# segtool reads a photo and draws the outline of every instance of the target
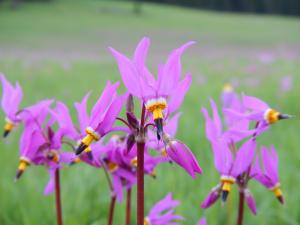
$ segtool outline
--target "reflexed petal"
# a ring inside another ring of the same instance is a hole
[[[86,94],[82,100],[81,103],[76,103],[74,104],[77,111],[78,116],[78,120],[80,127],[80,132],[83,133],[85,129],[88,125],[89,121],[89,116],[87,112],[87,102],[90,95],[90,92]]]
[[[249,191],[251,190],[246,189],[245,192],[245,199],[248,206],[251,211],[255,216],[257,212],[256,207],[256,203],[254,198],[251,192]]]
[[[243,103],[245,107],[253,110],[261,110],[263,111],[270,107],[266,104],[266,103],[259,99],[255,97],[249,96],[244,95],[243,98]]]

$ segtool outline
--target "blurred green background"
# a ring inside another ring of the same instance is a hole
[[[205,173],[193,181],[181,168],[167,164],[159,166],[156,180],[146,177],[146,212],[159,200],[169,192],[173,192],[175,198],[182,201],[176,212],[186,218],[182,225],[193,225],[200,217],[205,216],[210,224],[235,224],[238,191],[236,187],[230,196],[228,204],[221,208],[220,201],[208,210],[201,210],[200,204],[213,186],[217,184],[219,177],[214,167],[210,146],[204,135],[204,121],[199,108],[208,105],[208,98],[213,97],[218,103],[224,82],[230,82],[235,86],[237,91],[262,98],[275,108],[293,115],[299,115],[300,111],[299,99],[300,71],[300,20],[296,17],[269,16],[263,15],[221,13],[182,8],[173,6],[142,3],[139,14],[134,13],[135,4],[128,1],[58,0],[41,3],[37,2],[22,3],[13,11],[9,2],[0,3],[0,69],[10,81],[20,81],[25,95],[21,106],[27,106],[45,98],[52,98],[64,101],[70,107],[75,119],[74,101],[80,101],[84,94],[91,90],[90,107],[95,102],[107,80],[120,80],[117,67],[107,48],[111,46],[131,56],[137,42],[144,36],[150,36],[152,43],[147,65],[155,72],[157,63],[164,61],[171,50],[190,40],[197,40],[197,45],[187,51],[183,58],[184,71],[191,71],[193,75],[193,83],[183,105],[178,135],[194,152]],[[48,174],[45,168],[31,167],[19,182],[14,183],[14,177],[18,162],[18,144],[21,128],[6,139],[1,141],[0,174],[0,224],[9,225],[55,224],[54,195],[44,197],[43,191],[48,179]],[[300,224],[300,191],[299,117],[281,122],[273,126],[271,130],[258,139],[259,143],[267,145],[272,144],[278,149],[280,160],[280,176],[286,203],[283,207],[277,201],[273,194],[256,182],[251,182],[250,187],[257,201],[258,215],[254,217],[247,208],[245,214],[245,224]],[[106,224],[106,217],[108,213],[109,193],[103,172],[83,164],[72,167],[66,167],[62,172],[62,192],[65,225],[85,225]],[[125,205],[121,204],[116,207],[115,224],[124,224]],[[293,84],[286,90],[282,86],[286,78]]]

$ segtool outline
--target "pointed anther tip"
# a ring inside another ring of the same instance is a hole
[[[222,191],[221,196],[221,197],[222,202],[223,206],[226,201],[228,197],[229,192],[227,191]]]
[[[78,155],[82,153],[88,146],[83,143],[80,143],[80,144],[76,150],[75,154]]]
[[[279,202],[283,205],[284,204],[284,200],[283,196],[278,196],[277,198]]]
[[[290,119],[295,117],[297,116],[286,114],[279,114],[278,119],[281,120],[286,119]]]
[[[14,181],[15,179],[15,183],[16,182],[19,180],[22,175],[24,171],[22,170],[17,170],[16,175]]]
[[[5,130],[3,134],[3,138],[5,138],[9,135],[10,131],[6,130]]]

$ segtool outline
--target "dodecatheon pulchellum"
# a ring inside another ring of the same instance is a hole
[[[237,96],[232,85],[230,83],[226,82],[223,87],[223,90],[221,96],[222,107],[225,108],[231,108],[232,104],[235,100],[235,99]]]
[[[39,162],[35,161],[39,153],[43,154],[41,153],[43,149],[47,148],[48,144],[47,138],[43,135],[41,128],[37,126],[37,125],[34,121],[30,121],[26,123],[25,123],[23,132],[20,141],[20,161],[16,175],[16,179],[19,179],[23,173],[29,165],[38,163]]]
[[[258,123],[258,129],[260,130],[264,130],[270,125],[275,123],[280,120],[284,119],[288,119],[292,117],[294,116],[292,116],[287,114],[283,114],[271,108],[268,104],[257,98],[250,96],[243,96],[243,104],[246,109],[250,110],[250,112],[242,113],[229,109],[224,109],[224,113],[225,113],[237,118],[246,118],[251,121],[254,121]]]
[[[20,109],[19,110],[19,106],[23,96],[22,89],[18,82],[16,83],[15,87],[7,81],[4,75],[0,73],[0,77],[2,84],[2,98],[1,102],[2,108],[6,116],[6,123],[4,127],[4,131],[3,136],[6,137],[10,132],[21,120],[21,119],[18,114]]]
[[[77,156],[78,155],[83,152],[87,148],[88,148],[93,141],[97,141],[111,131],[114,123],[128,95],[127,93],[123,94],[124,95],[117,96],[117,91],[119,84],[118,82],[114,84],[107,82],[106,86],[103,91],[101,96],[96,103],[91,111],[90,120],[86,129],[86,135],[81,141],[76,151]]]
[[[184,79],[180,81],[181,71],[181,61],[180,63],[181,56],[186,49],[195,42],[189,42],[179,48],[174,50],[169,56],[165,64],[159,65],[157,79],[152,75],[145,65],[145,61],[150,43],[150,39],[145,37],[141,40],[136,49],[132,61],[125,56],[112,48],[110,50],[117,62],[122,79],[126,87],[131,94],[140,98],[143,104],[145,104],[146,109],[153,115],[153,120],[157,128],[157,138],[160,139],[162,135],[163,131],[164,110],[166,110],[168,114],[175,111],[181,104],[184,97],[191,83],[191,75],[187,75]],[[174,101],[173,108],[168,109],[168,102]]]
[[[173,199],[171,193],[169,193],[166,197],[154,205],[147,216],[144,220],[144,225],[178,225],[177,221],[184,220],[184,218],[183,217],[174,213],[175,209],[180,203],[180,202]]]
[[[260,161],[259,156],[256,158],[256,162],[255,164],[251,169],[251,173],[252,177],[263,185],[275,194],[276,197],[283,205],[284,201],[283,194],[281,190],[280,185],[278,171],[278,156],[274,146],[271,145],[269,149],[265,147],[261,147],[262,164]]]
[[[192,178],[196,178],[196,173],[201,174],[202,170],[199,165],[196,158],[192,152],[185,144],[178,140],[174,138],[177,128],[178,121],[181,113],[176,113],[173,117],[166,121],[164,132],[162,138],[164,142],[158,141],[153,134],[149,129],[148,134],[149,138],[146,143],[147,148],[151,148],[156,150],[160,152],[162,156],[164,156],[168,160],[177,164],[183,168]]]

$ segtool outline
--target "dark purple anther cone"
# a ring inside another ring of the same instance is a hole
[[[6,130],[5,130],[3,134],[4,139],[5,138],[9,135],[10,131]]]
[[[222,202],[225,203],[227,199],[229,192],[227,191],[222,191],[221,196]]]
[[[278,196],[277,198],[281,204],[284,204],[284,200],[283,196]]]
[[[18,180],[22,175],[24,171],[22,170],[17,170],[15,178],[15,180]]]
[[[80,144],[77,148],[75,152],[76,154],[77,155],[81,154],[88,146],[83,143],[80,143]]]
[[[161,119],[155,119],[155,121],[154,119],[157,130],[157,138],[159,141],[162,137],[163,131],[163,120]]]

